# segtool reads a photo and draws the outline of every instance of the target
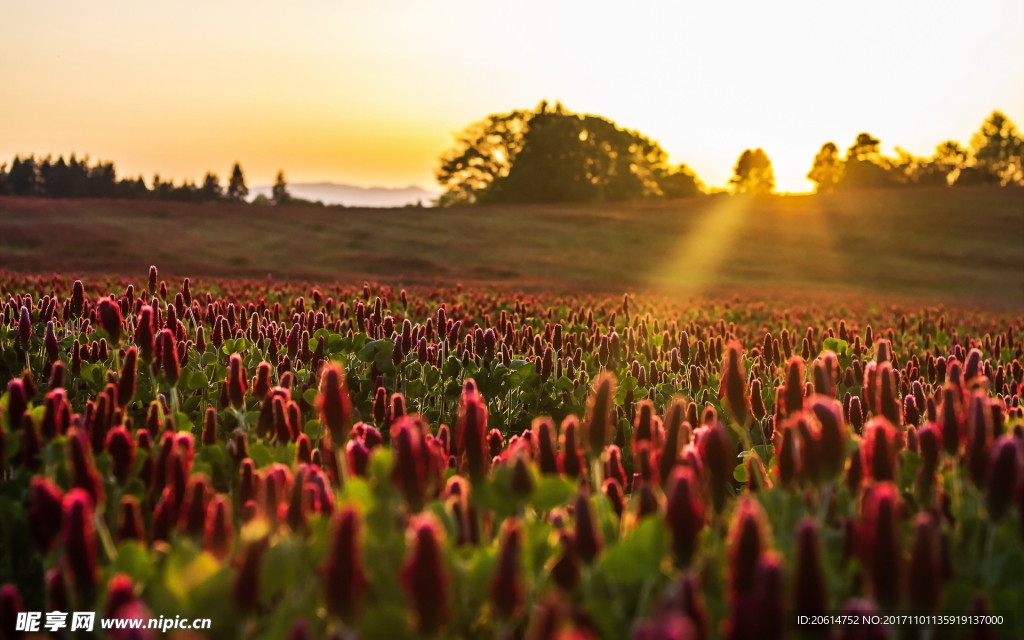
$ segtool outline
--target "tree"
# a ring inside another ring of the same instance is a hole
[[[832,191],[843,176],[844,164],[838,153],[838,147],[832,142],[827,142],[821,148],[814,159],[812,167],[807,177],[817,184],[816,191],[820,193]]]
[[[661,175],[659,182],[662,192],[666,198],[674,199],[695,197],[702,194],[704,190],[704,186],[693,171],[683,163]]]
[[[495,181],[508,175],[513,162],[521,149],[529,122],[535,113],[523,110],[517,110],[503,114],[493,114],[481,121],[470,125],[458,135],[456,145],[442,156],[436,175],[438,181],[445,190],[439,200],[440,205],[485,203],[492,193],[491,188]]]
[[[8,181],[11,193],[21,196],[33,196],[42,195],[42,185],[34,155],[23,159],[15,155],[8,175]]]
[[[550,111],[533,115],[523,145],[507,175],[496,180],[494,192],[498,202],[601,202],[620,201],[661,195],[658,179],[665,168],[666,154],[658,145],[636,132],[623,130],[604,118]]]
[[[764,195],[771,194],[775,189],[774,174],[770,159],[762,148],[752,149],[747,149],[741,155],[734,170],[734,177],[730,180],[737,194]]]
[[[972,136],[971,143],[974,165],[977,169],[991,177],[993,181],[1001,185],[1024,184],[1024,141],[1013,122],[1000,111],[994,111],[982,124],[981,129]]]
[[[248,194],[248,189],[245,183],[244,176],[240,166],[237,161],[233,167],[227,191],[227,195],[228,199],[234,202],[243,202]]]
[[[858,134],[854,143],[848,150],[843,175],[836,186],[842,188],[866,188],[895,186],[898,182],[894,175],[890,173],[891,163],[880,153],[880,140],[865,132]]]
[[[948,140],[936,146],[936,151],[932,158],[932,163],[945,177],[947,184],[955,184],[960,176],[960,172],[966,167],[969,155],[967,151],[958,143],[952,140]]]
[[[285,204],[289,201],[291,197],[287,189],[287,185],[283,171],[282,169],[278,171],[272,190],[272,200],[275,205],[280,205]]]
[[[204,201],[214,201],[222,199],[223,195],[223,191],[216,174],[208,171],[205,176],[204,181],[199,193],[200,199]]]
[[[664,196],[663,184],[669,185],[673,180],[677,191],[696,178],[691,173],[668,178],[676,173],[667,164],[667,155],[657,143],[635,131],[627,130],[600,116],[568,112],[559,102],[552,105],[545,101],[532,111],[519,110],[490,116],[472,125],[459,135],[454,148],[442,156],[436,179],[446,190],[438,201],[439,205],[509,202],[605,202]]]

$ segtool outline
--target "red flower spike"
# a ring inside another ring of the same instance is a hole
[[[442,530],[432,515],[422,515],[414,518],[409,525],[407,546],[409,553],[401,569],[401,584],[413,611],[417,630],[421,635],[429,636],[438,632],[449,619],[448,590],[448,574],[444,559]]]
[[[817,521],[812,518],[805,518],[798,524],[796,546],[796,554],[793,581],[793,610],[802,615],[822,615],[828,611],[828,590],[822,563],[822,554],[820,536]]]
[[[144,543],[145,541],[145,532],[142,521],[141,508],[138,499],[133,496],[124,496],[121,501],[117,527],[115,537],[118,542],[133,540]]]
[[[321,421],[331,435],[331,442],[334,447],[344,447],[352,424],[352,405],[347,391],[344,372],[340,365],[333,363],[326,363],[321,371],[319,391],[317,398],[317,405]]]
[[[610,441],[610,433],[614,423],[613,416],[616,383],[614,374],[605,370],[599,376],[595,384],[589,400],[583,426],[588,451],[593,455],[597,456]]]
[[[593,562],[601,552],[603,548],[603,538],[587,492],[582,492],[577,495],[574,504],[574,520],[575,524],[574,533],[577,551],[584,563],[589,564]]]
[[[908,588],[909,602],[912,607],[925,613],[932,613],[938,609],[945,577],[943,566],[941,533],[939,523],[933,515],[927,512],[919,512],[915,518],[913,539],[908,570]]]
[[[901,591],[902,555],[897,528],[897,519],[900,506],[898,491],[894,485],[888,482],[873,484],[865,490],[861,499],[860,518],[856,528],[856,543],[864,573],[864,578],[876,601],[884,607],[892,607],[899,604]]]
[[[671,542],[676,564],[680,566],[688,566],[696,550],[698,538],[705,524],[705,508],[700,496],[700,485],[692,469],[684,467],[676,467],[667,483],[667,491],[666,518],[671,535]]]
[[[759,503],[753,497],[743,497],[735,509],[728,536],[727,545],[728,555],[727,578],[732,600],[734,601],[750,594],[754,589],[758,563],[763,552],[768,548],[770,535],[767,519]]]
[[[332,515],[329,546],[326,558],[321,570],[323,580],[324,598],[329,612],[347,622],[351,621],[359,612],[366,583],[361,550],[362,521],[358,513],[353,507],[348,507]]]
[[[64,553],[70,583],[78,594],[86,601],[90,601],[98,581],[98,569],[93,522],[93,500],[87,492],[76,487],[68,492],[63,498],[61,524]]]
[[[259,607],[260,601],[261,579],[261,568],[262,558],[269,544],[269,539],[264,537],[248,544],[242,555],[241,562],[231,587],[231,598],[237,610],[244,614],[254,613]]]
[[[230,355],[228,366],[228,371],[226,383],[229,401],[232,407],[237,410],[244,410],[245,406],[245,395],[248,389],[247,374],[245,367],[239,354],[235,353]]]
[[[985,496],[989,513],[994,520],[1001,520],[1004,516],[1013,502],[1014,492],[1024,492],[1024,486],[1021,481],[1024,476],[1024,464],[1022,464],[1020,443],[1012,436],[1002,436],[991,449]]]
[[[135,457],[135,442],[130,432],[124,426],[115,426],[107,433],[105,448],[111,457],[112,471],[118,483],[123,486],[134,467]]]
[[[750,416],[750,410],[747,404],[747,396],[746,374],[742,359],[743,349],[737,340],[731,340],[727,345],[724,361],[722,367],[722,389],[725,405],[730,415],[737,424],[744,426],[748,423]]]
[[[523,534],[521,526],[515,518],[510,518],[505,521],[498,550],[498,556],[494,574],[490,584],[490,602],[496,617],[504,619],[514,619],[522,612],[525,598],[525,588],[522,578],[520,564]]]
[[[33,477],[29,487],[28,496],[28,506],[26,514],[34,545],[44,553],[51,548],[60,531],[63,497],[60,488],[41,475]]]
[[[464,389],[456,429],[456,433],[461,436],[460,448],[464,453],[468,473],[472,482],[476,483],[481,482],[485,479],[490,463],[486,440],[488,412],[483,399],[475,389],[475,384],[472,389],[468,388]]]

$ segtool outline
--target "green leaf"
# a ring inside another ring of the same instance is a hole
[[[134,582],[144,585],[155,575],[155,567],[147,549],[139,543],[134,541],[128,541],[119,546],[117,552],[117,557],[110,566],[110,574],[123,573],[129,576]]]
[[[316,406],[317,390],[313,388],[311,388],[304,391],[302,396],[306,403],[311,407]]]
[[[847,341],[831,337],[825,339],[823,345],[823,351],[831,351],[839,355],[847,355],[849,346]]]
[[[180,431],[193,431],[195,427],[188,415],[180,411],[173,414],[174,421],[176,428]]]
[[[748,473],[745,464],[741,463],[734,468],[733,477],[736,481],[743,483],[748,482]]]
[[[410,637],[410,632],[406,623],[407,613],[405,608],[396,603],[383,603],[371,609],[364,614],[359,623],[359,637],[369,640],[389,640],[393,638]]]
[[[610,579],[617,583],[630,584],[637,584],[660,571],[667,546],[667,532],[663,520],[658,517],[649,517],[644,519],[636,529],[607,550],[600,562],[601,571]]]
[[[576,484],[566,478],[554,475],[544,475],[536,484],[530,503],[537,511],[544,512],[567,503],[576,491]]]

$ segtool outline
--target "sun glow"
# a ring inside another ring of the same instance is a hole
[[[168,6],[111,1],[96,3],[6,3],[0,7],[0,162],[18,153],[85,153],[117,161],[120,173],[199,179],[208,168],[223,174],[239,159],[252,184],[267,184],[281,167],[293,181],[330,180],[398,186],[414,183],[431,186],[438,156],[453,143],[453,133],[490,113],[534,106],[540,99],[560,100],[571,110],[603,115],[659,141],[674,162],[686,162],[708,186],[725,186],[741,151],[763,147],[772,159],[780,191],[808,191],[805,175],[820,144],[832,139],[844,150],[861,130],[875,134],[889,153],[895,145],[925,156],[947,137],[964,142],[994,107],[1024,122],[1024,85],[1006,79],[1024,77],[1024,4],[1015,1],[811,3],[797,0],[745,4],[544,2],[528,0],[499,15],[486,3],[329,2],[321,0],[286,8],[266,0],[239,5],[188,1]]]

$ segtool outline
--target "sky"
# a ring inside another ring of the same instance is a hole
[[[659,141],[674,163],[685,162],[710,186],[725,186],[743,149],[762,146],[773,161],[779,190],[798,192],[812,189],[805,176],[821,143],[834,140],[844,151],[862,130],[880,138],[887,153],[897,146],[924,156],[946,138],[966,142],[994,108],[1024,127],[1024,3],[1019,0],[897,1],[788,0],[773,2],[622,2],[527,0],[516,2],[386,0],[206,1],[150,2],[41,0],[0,2],[0,163],[18,154],[85,154],[116,163],[119,174],[200,180],[208,169],[226,178],[234,161],[241,163],[250,185],[269,184],[281,168],[290,182],[333,181],[369,186],[421,186],[433,188],[438,156],[453,144],[456,132],[489,114],[536,106],[541,99],[558,100],[573,111],[598,114]]]

